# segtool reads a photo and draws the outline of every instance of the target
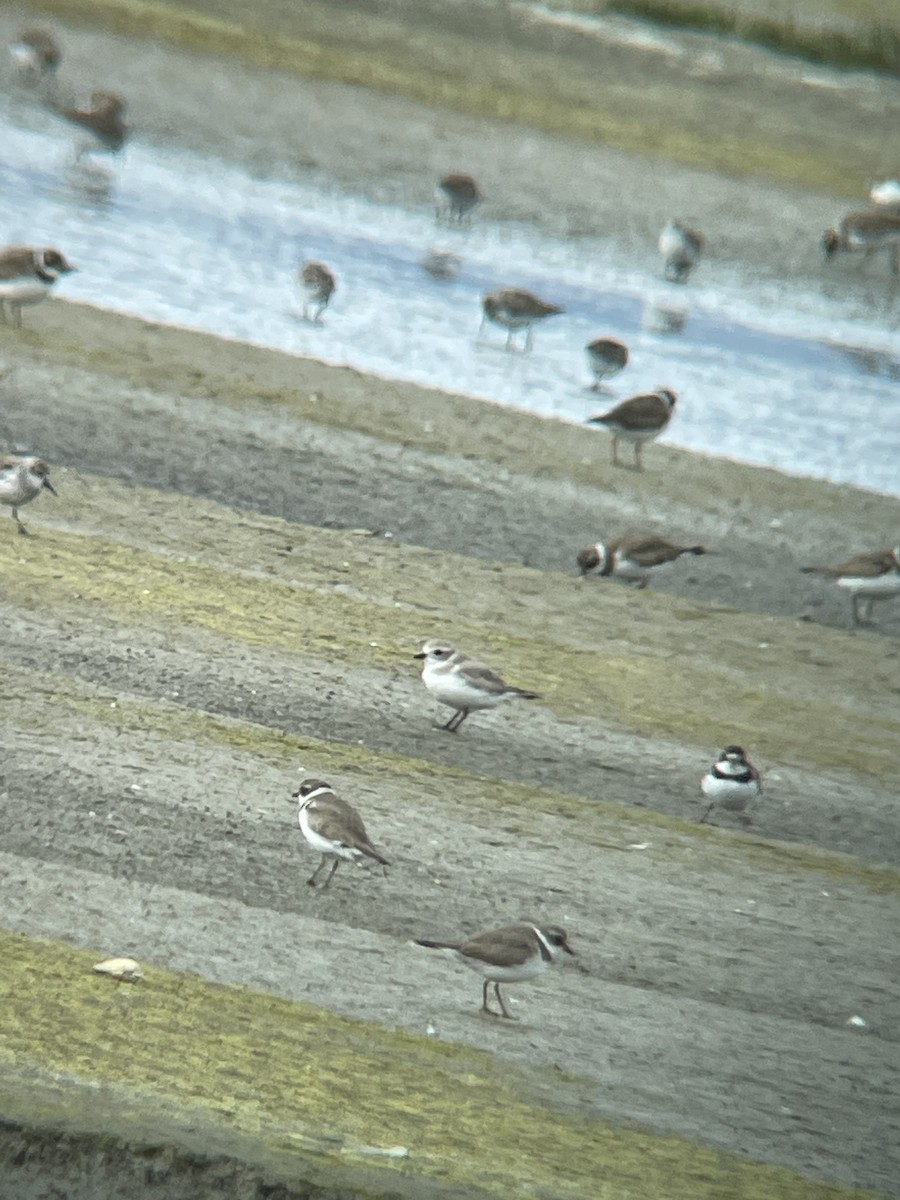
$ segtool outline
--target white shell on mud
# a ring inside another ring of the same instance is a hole
[[[144,977],[137,960],[126,957],[114,957],[93,965],[93,972],[104,974],[124,982],[136,982]]]

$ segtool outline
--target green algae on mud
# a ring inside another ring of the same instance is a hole
[[[157,969],[144,959],[145,980],[137,985],[116,985],[90,971],[98,955],[0,930],[0,998],[5,1016],[0,1029],[0,1058],[19,1078],[36,1075],[38,1089],[0,1087],[7,1116],[26,1124],[44,1125],[57,1119],[67,1093],[76,1100],[81,1127],[91,1126],[92,1095],[121,1097],[123,1114],[141,1124],[142,1108],[155,1112],[164,1104],[171,1124],[198,1116],[282,1180],[301,1179],[312,1169],[326,1186],[330,1169],[346,1187],[352,1164],[367,1163],[367,1189],[353,1194],[415,1195],[409,1184],[435,1182],[437,1193],[504,1198],[524,1194],[587,1200],[627,1200],[648,1194],[672,1200],[718,1200],[727,1194],[753,1200],[874,1200],[876,1194],[805,1179],[787,1170],[573,1113],[564,1106],[567,1084],[578,1086],[578,1074],[558,1072],[553,1086],[559,1104],[538,1101],[543,1074],[496,1063],[489,1054],[379,1027],[245,988],[208,984],[196,977]],[[399,1147],[409,1155],[374,1159],[365,1153]],[[56,1096],[48,1105],[46,1084],[52,1079]],[[317,1151],[315,1168],[311,1168],[309,1149]]]

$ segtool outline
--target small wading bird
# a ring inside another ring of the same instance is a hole
[[[323,263],[315,261],[307,261],[302,266],[298,275],[298,282],[306,297],[303,308],[303,318],[314,323],[320,323],[322,314],[328,305],[337,285],[334,275]]]
[[[612,435],[612,465],[622,466],[617,450],[620,440],[632,443],[634,450],[634,468],[642,471],[642,448],[644,443],[655,440],[669,424],[677,401],[675,393],[668,389],[661,388],[652,393],[638,395],[622,402],[607,412],[587,419],[589,423],[600,424],[606,427]]]
[[[629,350],[623,343],[613,338],[598,337],[586,345],[586,353],[595,381],[592,388],[597,391],[604,391],[604,382],[620,373],[629,362]]]
[[[371,843],[360,815],[352,806],[336,794],[328,783],[314,779],[305,779],[292,797],[299,799],[298,822],[306,841],[322,855],[321,862],[307,882],[309,886],[315,887],[317,877],[328,862],[332,860],[331,870],[322,886],[322,890],[328,887],[341,861],[358,862],[367,857],[387,867],[391,864]]]
[[[50,31],[40,28],[29,28],[22,31],[9,47],[9,52],[18,75],[23,82],[32,84],[55,74],[61,62],[61,51],[58,43]]]
[[[727,811],[739,813],[743,825],[751,823],[745,812],[747,805],[761,794],[762,788],[760,774],[747,758],[745,752],[740,746],[730,745],[723,750],[719,758],[702,778],[700,785],[701,792],[710,802],[700,819],[700,823],[705,823],[715,807],[719,807]]]
[[[8,456],[0,459],[0,503],[11,508],[11,517],[16,521],[19,534],[27,535],[28,531],[19,518],[18,509],[34,500],[46,488],[53,496],[57,494],[49,479],[49,467],[42,459],[35,457]]]
[[[124,120],[126,105],[124,98],[117,92],[105,90],[96,90],[91,94],[89,106],[80,108],[61,107],[57,110],[62,117],[77,127],[83,136],[76,146],[75,161],[79,162],[85,155],[96,153],[116,154],[122,149],[128,135],[128,129]]]
[[[670,220],[663,228],[659,236],[658,249],[664,260],[664,277],[671,282],[684,283],[699,262],[706,243],[701,234],[676,221]]]
[[[703,545],[687,546],[675,544],[653,534],[634,532],[605,543],[598,542],[581,550],[576,558],[582,576],[595,571],[600,577],[615,577],[636,583],[640,590],[648,585],[651,570],[672,562],[686,554],[699,556],[708,553]]]
[[[837,227],[826,230],[822,238],[822,246],[826,261],[832,260],[840,253],[858,253],[862,255],[859,264],[861,268],[876,252],[883,251],[890,255],[892,273],[900,275],[900,212],[885,206],[885,211],[872,210],[850,213],[843,218]]]
[[[418,939],[415,944],[428,948],[442,950],[484,977],[482,1011],[493,1017],[515,1019],[507,1008],[500,990],[500,983],[524,981],[535,977],[547,969],[561,952],[574,956],[566,931],[557,925],[540,926],[522,922],[478,934],[468,939],[452,942]],[[489,1006],[488,997],[490,983],[493,987],[500,1011],[496,1011]]]
[[[483,316],[479,331],[480,338],[487,321],[507,329],[506,350],[512,350],[514,343],[514,333],[521,329],[527,330],[523,350],[530,351],[532,344],[532,327],[534,323],[565,311],[562,307],[544,301],[525,289],[505,287],[486,294],[482,300]]]
[[[59,276],[77,270],[60,251],[52,247],[22,246],[8,246],[0,249],[0,321],[7,322],[5,305],[9,305],[11,325],[21,328],[22,320],[21,307],[39,303],[48,297]]]
[[[471,175],[463,173],[448,173],[439,180],[436,189],[436,220],[444,220],[449,224],[460,225],[470,220],[472,210],[482,201],[483,195],[477,182]]]
[[[813,566],[800,568],[802,572],[818,574],[833,581],[850,594],[853,624],[858,625],[871,622],[874,604],[878,601],[900,597],[900,546],[892,548],[861,553],[836,566]]]
[[[462,260],[459,255],[448,249],[431,248],[424,256],[421,262],[423,269],[434,278],[447,281],[456,279],[461,271]]]
[[[440,640],[428,640],[414,658],[423,660],[422,679],[425,686],[439,702],[454,709],[450,719],[439,728],[455,733],[471,712],[494,707],[511,699],[540,699],[540,694],[509,685],[487,665],[462,653],[453,646]]]

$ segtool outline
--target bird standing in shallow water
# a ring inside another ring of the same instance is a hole
[[[303,318],[320,324],[322,314],[328,305],[337,285],[334,275],[323,263],[314,261],[307,261],[302,265],[298,277],[299,284],[306,296],[303,309]],[[311,308],[314,315],[309,315]]]
[[[664,260],[664,277],[671,282],[684,283],[700,261],[705,244],[704,238],[696,231],[676,221],[669,221],[664,227],[659,236],[658,249]]]
[[[532,326],[536,322],[564,312],[563,308],[543,300],[525,289],[505,287],[486,294],[482,300],[483,315],[479,333],[479,337],[488,321],[507,329],[506,350],[512,349],[514,344],[514,333],[521,328],[526,330],[524,350],[529,351],[532,345]]]
[[[461,225],[469,219],[472,211],[483,198],[481,190],[476,180],[469,174],[455,172],[444,175],[439,181],[436,188],[436,199],[437,203],[436,214],[437,220],[444,220],[449,224]]]
[[[54,75],[58,69],[61,61],[61,49],[56,39],[50,31],[40,28],[29,28],[22,31],[9,47],[9,52],[20,79],[26,83],[34,83]]]
[[[589,364],[595,379],[594,390],[602,391],[605,380],[612,378],[620,373],[628,363],[630,355],[627,347],[615,338],[600,337],[591,341],[585,348]]]
[[[128,129],[124,120],[126,105],[124,98],[117,92],[105,90],[96,90],[91,94],[89,107],[79,108],[60,107],[57,111],[68,121],[78,127],[83,136],[81,141],[76,145],[75,161],[79,162],[86,154],[97,153],[117,154],[123,147],[128,135]]]

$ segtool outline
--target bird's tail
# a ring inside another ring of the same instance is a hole
[[[369,844],[364,845],[360,845],[359,848],[364,854],[378,862],[384,866],[390,866],[391,862],[386,858],[374,847]]]
[[[694,555],[703,555],[707,553],[707,549],[701,545],[686,548],[685,552]]]
[[[529,700],[542,698],[541,694],[531,691],[519,688],[511,688],[510,690],[516,695],[523,699]]]
[[[803,573],[815,573],[828,576],[834,573],[833,568],[825,566],[809,566],[807,567],[801,567],[800,570]]]

